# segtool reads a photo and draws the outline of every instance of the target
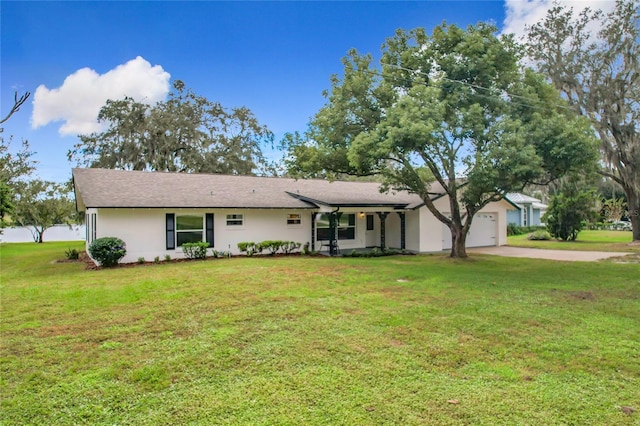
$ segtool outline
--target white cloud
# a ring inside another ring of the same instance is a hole
[[[139,56],[101,75],[89,68],[82,68],[66,77],[62,85],[57,88],[49,89],[42,84],[37,88],[34,95],[31,124],[34,129],[56,121],[64,121],[59,130],[60,135],[85,134],[101,130],[101,126],[97,121],[97,116],[101,107],[105,104],[108,99],[121,99],[126,95],[136,100],[151,104],[164,99],[169,91],[169,83],[170,75],[159,65],[153,66],[143,58]]]
[[[548,10],[554,6],[554,0],[505,0],[505,17],[502,34],[514,33],[518,39],[525,34],[525,26],[531,26],[544,18]],[[616,3],[611,0],[562,0],[557,3],[567,6],[572,7],[575,15],[587,7],[593,10],[602,9],[605,13],[614,9]],[[591,30],[597,30],[597,23],[593,29]]]

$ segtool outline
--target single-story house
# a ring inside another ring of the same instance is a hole
[[[322,251],[327,250],[334,254],[360,248],[375,247],[404,249],[415,252],[438,252],[451,248],[451,233],[425,206],[418,196],[405,192],[379,193],[379,183],[294,179],[288,178],[153,172],[78,168],[72,171],[77,209],[86,215],[86,245],[101,237],[118,237],[126,243],[127,253],[122,262],[134,262],[140,257],[150,260],[168,255],[174,258],[184,257],[180,246],[186,242],[207,241],[214,249],[239,253],[238,242],[260,242],[266,240],[285,240],[308,244],[311,250]],[[467,239],[467,247],[506,245],[507,210],[512,207],[506,200],[488,204],[476,216]],[[436,206],[446,215],[449,210],[448,200],[441,188],[434,184],[431,189]]]
[[[513,208],[507,212],[507,223],[519,226],[540,226],[545,224],[541,220],[541,219],[547,209],[547,205],[543,204],[539,199],[519,193],[508,193],[506,196],[507,200],[511,202]]]

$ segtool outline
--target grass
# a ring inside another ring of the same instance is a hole
[[[535,248],[561,250],[596,251],[621,252],[629,252],[640,253],[640,246],[630,246],[632,239],[632,231],[612,231],[590,230],[585,230],[580,232],[576,241],[562,241],[558,240],[538,241],[531,241],[527,239],[528,234],[513,236],[508,237],[508,245],[513,246]]]
[[[51,263],[63,257],[69,244],[1,244],[2,345],[0,351],[0,424],[87,424],[418,425],[638,424],[640,407],[640,266],[605,263],[569,263],[482,256],[459,262],[440,255],[367,259],[283,257],[277,258],[235,258],[88,271],[78,263]],[[637,409],[626,415],[624,406]]]

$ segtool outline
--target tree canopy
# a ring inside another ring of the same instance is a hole
[[[551,194],[549,206],[543,218],[550,235],[555,238],[567,241],[575,241],[586,222],[594,221],[597,217],[597,198],[596,191],[589,189],[591,185],[579,179],[565,180],[559,184]]]
[[[474,215],[490,202],[500,200],[506,192],[518,190],[531,183],[545,183],[594,163],[596,155],[588,123],[574,114],[542,76],[519,66],[523,49],[509,36],[496,38],[497,29],[492,25],[481,23],[465,30],[453,25],[441,24],[429,35],[421,28],[409,31],[399,30],[384,43],[379,66],[375,66],[372,55],[351,50],[343,60],[344,70],[342,77],[331,76],[331,92],[326,92],[327,103],[313,118],[305,135],[290,136],[287,140],[288,156],[285,161],[289,173],[295,176],[336,176],[340,174],[368,175],[381,174],[384,188],[406,190],[420,196],[429,210],[452,231],[452,257],[466,257],[465,242]],[[431,187],[436,181],[449,200],[449,212],[439,211],[435,206]]]
[[[624,190],[633,226],[633,241],[640,241],[640,32],[640,3],[632,0],[618,1],[612,13],[607,14],[587,9],[575,17],[572,8],[558,5],[551,9],[543,20],[528,29],[528,55],[535,60],[538,69],[548,78],[576,112],[588,118],[599,137],[604,169],[600,173],[616,181]],[[597,34],[590,33],[589,28],[593,22],[598,23],[599,30]]]
[[[16,194],[23,190],[26,184],[26,179],[32,174],[35,169],[36,162],[32,158],[34,154],[30,149],[28,141],[23,141],[20,149],[14,153],[10,150],[12,137],[6,142],[0,131],[0,229],[7,224],[6,220],[13,212],[15,208]]]
[[[273,133],[265,126],[260,124],[251,111],[245,107],[227,108],[218,103],[210,101],[186,88],[182,81],[177,80],[174,84],[174,90],[165,101],[150,106],[127,97],[120,100],[109,100],[100,110],[98,120],[108,125],[104,131],[87,135],[79,135],[80,141],[68,154],[69,159],[82,166],[137,170],[239,174],[272,173],[272,168],[262,153],[262,147],[273,143]]]
[[[21,191],[17,194],[15,207],[12,218],[13,222],[17,225],[27,227],[31,229],[35,242],[40,243],[44,242],[44,234],[47,229],[56,224],[71,224],[76,222],[75,204],[69,195],[68,185],[62,185],[39,179],[33,179],[28,181]]]

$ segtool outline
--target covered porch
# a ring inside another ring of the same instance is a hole
[[[341,255],[354,250],[366,252],[374,249],[383,250],[388,248],[407,250],[407,210],[392,208],[375,208],[362,206],[361,208],[349,208],[320,211],[312,213],[311,228],[311,248],[315,251],[332,256]]]

